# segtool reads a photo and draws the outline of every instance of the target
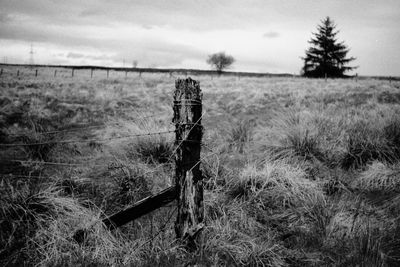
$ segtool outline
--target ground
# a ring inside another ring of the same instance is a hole
[[[75,70],[73,78],[69,69],[58,69],[55,77],[53,68],[39,68],[37,78],[34,69],[18,67],[3,67],[0,83],[0,206],[0,261],[2,265],[86,266],[91,265],[176,266],[318,266],[398,266],[400,262],[400,162],[400,81],[368,79],[308,79],[296,77],[266,78],[252,78],[228,76],[191,76],[199,81],[203,94],[203,119],[204,133],[201,157],[201,166],[205,187],[205,226],[198,252],[188,253],[175,237],[173,226],[176,215],[175,202],[113,232],[106,231],[99,220],[173,184],[174,166],[174,127],[171,123],[175,78],[168,74],[128,73],[111,71],[108,78],[105,71],[95,71],[92,79],[89,70]],[[79,246],[71,237],[77,229],[88,229],[87,241]]]

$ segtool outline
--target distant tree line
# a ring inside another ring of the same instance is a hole
[[[311,45],[305,52],[305,57],[301,57],[304,63],[301,73],[303,76],[316,78],[327,77],[335,78],[346,77],[345,73],[356,68],[348,64],[356,59],[353,57],[348,57],[349,48],[343,42],[339,42],[336,37],[339,32],[335,30],[336,26],[333,20],[329,16],[322,20],[320,25],[317,26],[317,33],[313,33],[313,36],[309,42]],[[225,54],[225,52],[221,52],[208,55],[207,63],[220,74],[234,63],[235,59],[230,55]]]

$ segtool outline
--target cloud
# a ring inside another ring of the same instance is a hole
[[[0,12],[0,23],[6,23],[11,22],[13,18],[12,17],[12,16],[4,12]]]
[[[87,57],[83,54],[79,53],[70,52],[67,54],[67,58],[82,58]]]
[[[237,69],[253,69],[269,71],[269,69],[285,69],[289,72],[302,68],[300,58],[304,52],[311,32],[325,15],[330,15],[338,24],[338,28],[341,32],[339,38],[344,40],[351,47],[361,66],[360,73],[367,65],[376,72],[381,71],[368,62],[362,64],[362,58],[370,58],[370,51],[377,51],[373,61],[379,58],[395,71],[399,69],[399,61],[391,55],[398,55],[397,51],[400,41],[400,0],[386,0],[384,5],[372,0],[365,0],[360,10],[358,1],[348,1],[344,10],[342,1],[328,0],[322,2],[311,0],[298,1],[228,0],[151,0],[122,0],[118,1],[98,0],[71,0],[67,1],[45,0],[0,0],[0,42],[7,42],[8,48],[2,46],[0,57],[7,56],[5,50],[12,51],[16,43],[28,48],[20,49],[25,53],[32,42],[36,49],[43,47],[45,60],[52,60],[52,54],[60,52],[62,56],[53,60],[68,60],[75,63],[95,61],[99,64],[122,64],[123,58],[127,62],[138,60],[140,66],[183,66],[190,67],[192,63],[202,67],[208,54],[223,50],[238,58]],[[274,62],[277,66],[257,61],[259,57],[264,57],[266,62]],[[370,38],[379,39],[381,43],[369,42]],[[384,43],[388,49],[380,49]]]
[[[74,52],[69,52],[66,56],[66,58],[77,59],[81,59],[98,60],[112,60],[113,58],[114,57],[105,54],[93,55],[86,54]],[[60,55],[64,56],[63,54]]]
[[[280,36],[280,33],[279,33],[275,31],[270,31],[263,34],[264,39],[265,38],[276,38]]]

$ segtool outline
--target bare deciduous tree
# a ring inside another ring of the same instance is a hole
[[[231,56],[230,55],[226,55],[225,52],[220,52],[208,56],[207,63],[209,64],[214,68],[220,73],[225,69],[230,67],[235,61],[235,59]]]

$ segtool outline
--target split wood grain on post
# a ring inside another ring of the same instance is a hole
[[[176,154],[176,163],[175,184],[177,192],[178,216],[175,225],[175,229],[177,237],[185,240],[189,248],[194,249],[199,240],[200,234],[203,227],[204,216],[203,197],[203,184],[199,161],[200,162],[201,141],[203,130],[201,125],[202,111],[202,95],[199,83],[191,78],[186,79],[180,79],[176,80],[176,89],[174,93],[174,117],[173,122],[176,126],[176,143],[177,147]]]

